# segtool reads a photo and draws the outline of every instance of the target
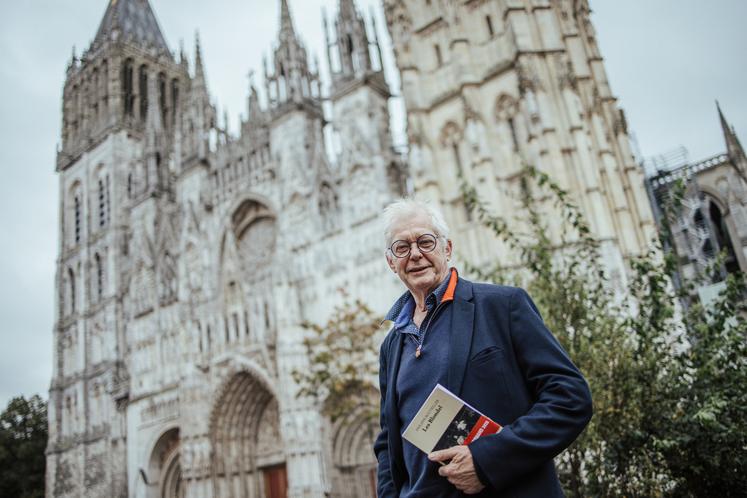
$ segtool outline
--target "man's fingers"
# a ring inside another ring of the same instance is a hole
[[[428,456],[429,460],[434,461],[444,461],[452,459],[456,455],[458,447],[449,448],[442,450],[431,452]]]

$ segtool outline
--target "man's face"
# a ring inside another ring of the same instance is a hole
[[[387,251],[387,260],[391,269],[396,273],[406,286],[413,294],[418,293],[424,296],[435,289],[448,273],[448,260],[451,256],[452,246],[451,241],[445,241],[435,231],[431,225],[430,217],[424,213],[419,213],[410,218],[398,220],[394,227],[392,241],[403,240],[411,244],[409,255],[402,258],[397,258]],[[437,244],[434,250],[426,253],[422,253],[415,242],[422,234],[432,234],[437,236]]]

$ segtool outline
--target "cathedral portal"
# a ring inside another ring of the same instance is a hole
[[[245,371],[233,375],[219,394],[213,407],[210,426],[211,456],[211,467],[214,496],[235,498],[252,497],[284,498],[287,493],[284,447],[279,429],[278,402],[269,389],[257,377]]]

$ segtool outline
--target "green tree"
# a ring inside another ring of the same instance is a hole
[[[360,300],[350,301],[344,294],[345,302],[335,310],[324,326],[308,322],[301,324],[307,333],[304,343],[309,361],[308,369],[292,371],[294,379],[299,385],[298,397],[309,397],[321,404],[322,412],[334,422],[354,412],[372,422],[378,418],[377,374],[378,370],[378,344],[381,339],[381,317],[376,316],[368,306]]]
[[[38,394],[27,399],[22,396],[12,399],[0,416],[0,496],[24,498],[43,497],[45,490],[45,450],[47,442],[47,404]]]
[[[740,277],[734,277],[710,314],[692,305],[684,322],[677,317],[678,301],[667,276],[674,268],[674,258],[665,257],[659,247],[632,262],[628,286],[613,291],[601,259],[599,245],[577,207],[569,199],[567,194],[545,174],[527,166],[521,178],[521,211],[512,219],[494,215],[469,184],[462,182],[462,192],[467,208],[519,256],[514,271],[505,267],[503,255],[494,255],[497,262],[467,267],[481,279],[527,286],[546,321],[590,382],[596,413],[586,431],[558,460],[562,480],[568,496],[731,496],[746,488],[744,484],[745,465],[739,457],[745,450],[745,337],[744,320],[737,303],[743,288]],[[557,213],[549,226],[546,211]]]
[[[667,448],[666,455],[673,473],[684,483],[689,495],[731,497],[743,496],[747,487],[747,384],[747,306],[745,299],[747,292],[743,274],[732,274],[727,277],[724,288],[715,303],[707,309],[697,304],[690,307],[687,314],[688,336],[691,345],[686,354],[687,381],[681,394],[681,402],[673,429],[674,444]]]

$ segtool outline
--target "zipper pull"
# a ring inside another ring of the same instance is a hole
[[[420,344],[416,347],[415,357],[418,358],[421,356],[421,349],[422,345]]]

